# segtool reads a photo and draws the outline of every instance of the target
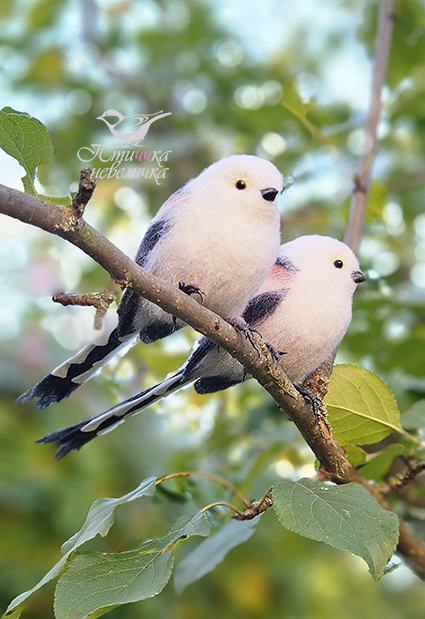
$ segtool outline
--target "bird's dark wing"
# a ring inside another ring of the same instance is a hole
[[[287,289],[281,289],[279,290],[263,292],[252,299],[245,308],[243,315],[244,319],[250,326],[267,316],[272,314],[283,300],[287,293]]]
[[[138,249],[136,255],[135,260],[140,266],[145,267],[149,255],[161,238],[163,238],[171,226],[171,223],[169,217],[164,217],[164,218],[152,221],[146,232]]]

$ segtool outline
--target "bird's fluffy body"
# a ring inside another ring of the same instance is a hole
[[[346,245],[335,239],[313,235],[288,242],[280,248],[279,257],[283,262],[289,261],[294,268],[287,267],[275,268],[261,288],[260,293],[272,289],[273,285],[280,285],[279,281],[285,272],[288,280],[284,288],[286,292],[281,304],[277,309],[265,318],[256,322],[256,326],[265,341],[271,342],[275,348],[286,353],[281,357],[280,364],[292,381],[297,382],[303,379],[329,357],[340,343],[350,323],[352,314],[352,297],[357,285],[352,276],[359,268],[358,260]],[[343,267],[338,269],[333,265],[336,260],[343,261]]]
[[[246,307],[243,315],[247,322],[261,333],[262,338],[281,354],[279,363],[290,379],[296,383],[302,380],[332,355],[342,339],[351,320],[353,294],[358,284],[365,279],[359,269],[358,261],[353,253],[347,246],[333,238],[314,235],[299,238],[280,247],[277,259],[266,280]],[[58,441],[61,445],[56,457],[62,457],[71,450],[77,449],[97,436],[113,429],[126,418],[184,386],[193,383],[197,393],[210,393],[226,388],[250,378],[241,364],[228,353],[218,347],[205,337],[201,337],[197,346],[186,362],[173,376],[102,414],[41,438],[41,442]]]
[[[140,245],[135,259],[138,264],[159,277],[177,286],[182,282],[187,285],[194,284],[203,292],[202,301],[204,305],[228,320],[238,320],[246,304],[264,280],[275,260],[279,245],[280,221],[276,198],[283,186],[282,176],[273,164],[258,157],[247,155],[232,155],[213,164],[175,193],[163,204],[152,221]],[[118,326],[103,345],[89,345],[53,371],[19,398],[22,403],[34,397],[38,398],[38,405],[43,408],[68,396],[120,350],[138,336],[144,343],[150,343],[170,334],[185,325],[159,307],[134,293],[131,289],[126,289],[118,309]],[[236,186],[242,179],[245,187],[241,189]]]
[[[161,278],[177,285],[179,281],[197,284],[205,294],[204,305],[228,320],[240,315],[249,300],[264,280],[274,262],[279,245],[279,211],[262,198],[259,190],[272,187],[282,191],[282,177],[275,167],[269,162],[253,156],[232,156],[213,164],[166,201],[159,210],[151,225],[163,224],[166,231],[149,254],[144,265],[151,272]],[[242,179],[248,184],[245,190],[235,189],[235,180]],[[135,259],[143,258],[143,242]],[[202,201],[197,197],[202,192]]]

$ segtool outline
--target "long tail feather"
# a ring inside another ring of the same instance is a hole
[[[107,343],[103,345],[90,344],[52,371],[34,386],[19,397],[17,401],[23,403],[33,398],[38,398],[38,406],[43,409],[54,403],[66,398],[82,384],[90,378],[104,365],[133,339],[137,337],[135,333],[119,338],[117,328],[110,333]]]
[[[79,422],[66,428],[45,435],[36,442],[43,443],[55,442],[61,444],[55,455],[55,459],[60,459],[73,450],[78,450],[97,436],[105,434],[124,422],[127,417],[135,415],[141,410],[193,381],[185,380],[183,372],[179,372],[161,383],[135,396],[99,415]]]

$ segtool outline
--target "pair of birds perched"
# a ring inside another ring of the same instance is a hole
[[[304,236],[280,246],[280,220],[276,198],[283,188],[283,177],[271,162],[252,155],[233,155],[214,163],[172,195],[160,208],[142,240],[135,259],[139,265],[189,294],[195,294],[204,304],[243,332],[258,331],[265,342],[282,353],[278,362],[294,383],[301,381],[318,367],[336,350],[351,320],[352,297],[357,285],[365,279],[354,254],[347,246],[333,238],[315,235]],[[205,337],[201,337],[185,364],[170,378],[99,415],[42,437],[39,442],[56,442],[61,445],[55,455],[58,459],[96,437],[113,429],[128,417],[183,386],[193,383],[197,393],[210,393],[224,389],[250,378],[240,363]],[[118,325],[102,343],[89,345],[57,368],[19,398],[20,403],[38,397],[38,406],[44,408],[67,397],[132,340],[138,337],[145,343],[154,342],[182,328],[186,324],[126,288],[118,308]]]

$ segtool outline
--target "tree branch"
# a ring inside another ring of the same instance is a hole
[[[61,293],[57,294],[52,297],[53,302],[62,304],[64,306],[72,305],[87,306],[93,306],[96,310],[94,324],[94,329],[99,331],[102,327],[103,319],[109,307],[114,300],[116,295],[109,288],[101,292],[80,294],[73,294]]]
[[[246,369],[272,396],[280,407],[296,425],[320,462],[322,475],[337,483],[357,482],[364,486],[386,509],[390,508],[387,498],[379,491],[379,487],[369,484],[351,464],[329,428],[325,418],[316,418],[311,408],[284,373],[275,363],[267,347],[263,342],[259,342],[259,354],[247,340],[228,323],[174,286],[153,276],[138,265],[92,227],[70,206],[59,207],[30,195],[0,185],[0,212],[59,236],[78,247],[107,271],[116,282],[132,288],[136,292],[182,320],[223,348],[243,364]],[[413,566],[418,575],[425,579],[425,546],[400,518],[400,535],[399,550]],[[331,368],[331,361],[318,369],[307,381],[308,388],[323,396],[326,391]],[[271,506],[273,500],[266,496],[261,502],[261,510]]]
[[[359,163],[358,171],[354,179],[354,186],[349,223],[345,237],[344,242],[358,255],[363,232],[366,209],[373,172],[373,166],[377,145],[377,130],[380,118],[382,91],[386,76],[391,43],[394,17],[393,8],[393,0],[379,0],[379,19],[373,75],[370,104],[366,126],[366,140],[365,149]]]

